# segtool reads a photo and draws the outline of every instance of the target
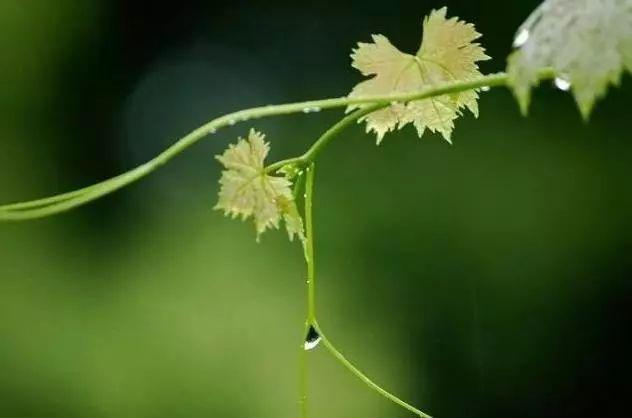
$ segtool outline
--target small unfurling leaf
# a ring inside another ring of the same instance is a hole
[[[508,59],[508,72],[513,90],[524,114],[528,109],[532,87],[538,83],[538,70],[544,67],[552,67],[558,75],[556,86],[562,90],[571,89],[582,115],[587,118],[594,107],[595,101],[605,95],[610,84],[618,85],[624,71],[632,72],[632,0],[546,0],[539,6],[519,29],[513,45],[518,48]]]
[[[416,55],[403,53],[390,43],[388,39],[381,35],[373,35],[373,43],[359,43],[352,55],[352,66],[357,69],[364,75],[373,77],[358,84],[350,93],[349,97],[363,97],[380,95],[413,93],[432,86],[448,82],[469,80],[481,76],[476,62],[489,59],[481,45],[473,42],[481,36],[470,23],[466,23],[455,17],[446,19],[447,8],[430,12],[423,22],[423,40]],[[365,117],[368,131],[376,132],[378,145],[386,133],[412,122],[421,138],[426,128],[440,133],[450,143],[455,120],[461,115],[465,107],[478,117],[477,91],[471,90],[458,93],[404,103],[393,103],[388,107],[372,113]],[[363,106],[354,104],[349,110]]]
[[[269,150],[269,144],[264,141],[264,135],[251,129],[247,139],[240,138],[236,144],[231,144],[223,154],[216,157],[225,168],[219,181],[221,186],[218,202],[215,209],[224,211],[225,215],[245,219],[253,217],[258,237],[269,228],[278,229],[283,218],[290,241],[296,236],[304,241],[303,224],[302,219],[296,206],[291,189],[292,183],[284,177],[272,176],[266,173],[264,162]]]

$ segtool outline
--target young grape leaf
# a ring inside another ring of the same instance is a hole
[[[604,96],[610,84],[618,85],[625,70],[632,72],[632,0],[546,0],[538,7],[519,29],[513,45],[518,48],[508,59],[508,70],[513,90],[524,114],[528,109],[532,87],[538,84],[537,70],[544,67],[552,67],[558,75],[557,86],[563,89],[571,89],[583,117],[587,118],[592,110],[596,100]]]
[[[437,84],[454,81],[463,81],[481,76],[476,62],[489,59],[481,45],[473,42],[481,36],[475,29],[473,25],[459,20],[455,17],[446,20],[447,8],[434,10],[424,19],[422,43],[416,55],[401,52],[383,35],[373,35],[373,43],[358,43],[358,47],[352,53],[352,66],[366,76],[374,76],[355,86],[349,96],[353,98],[380,95],[412,93]],[[477,91],[472,90],[463,92],[404,103],[394,103],[365,117],[367,132],[375,131],[378,145],[386,133],[412,122],[421,138],[426,128],[434,132],[439,132],[450,143],[455,120],[465,107],[478,117]],[[348,110],[362,107],[362,105],[352,105]]]
[[[237,144],[231,144],[223,154],[216,157],[225,168],[219,182],[221,186],[218,202],[215,209],[224,211],[225,215],[235,218],[239,216],[244,220],[252,216],[254,220],[258,239],[261,234],[270,228],[278,229],[282,218],[285,223],[286,229],[290,240],[297,236],[304,241],[303,223],[293,197],[291,181],[283,177],[271,176],[265,172],[264,161],[270,149],[269,144],[264,141],[264,135],[252,129],[247,139],[239,138]]]

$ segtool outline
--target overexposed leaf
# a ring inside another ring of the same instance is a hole
[[[381,95],[413,93],[432,86],[448,82],[468,80],[482,75],[476,62],[489,59],[480,44],[472,42],[481,36],[475,29],[473,25],[459,20],[455,17],[446,19],[446,7],[433,11],[423,21],[423,39],[418,52],[414,55],[401,52],[384,35],[373,35],[373,43],[358,43],[358,47],[352,53],[352,66],[366,76],[374,76],[355,86],[349,96],[354,98]],[[440,133],[449,142],[454,126],[454,120],[460,116],[465,107],[478,116],[477,100],[479,96],[475,90],[405,103],[394,103],[365,117],[368,131],[376,132],[378,144],[386,133],[409,123],[414,124],[420,138],[426,129]],[[363,107],[360,105],[353,105],[348,110]]]
[[[581,112],[585,119],[590,114],[596,100],[604,96],[610,84],[618,85],[624,71],[632,72],[632,0],[547,0],[539,6],[519,29],[513,45],[519,48],[508,58],[508,69],[513,89],[523,111],[527,111],[530,100],[531,88],[538,83],[538,70],[544,67],[552,67],[558,75],[558,86],[563,89],[570,87]]]
[[[291,189],[292,183],[284,177],[271,176],[265,172],[264,162],[269,150],[269,144],[264,141],[264,135],[255,131],[251,130],[247,139],[240,138],[236,144],[231,144],[223,154],[216,157],[225,168],[219,181],[221,186],[218,202],[214,209],[223,210],[225,215],[245,219],[253,217],[258,237],[269,228],[278,229],[283,218],[290,240],[296,235],[303,241],[303,222],[295,203]]]

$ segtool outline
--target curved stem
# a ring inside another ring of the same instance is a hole
[[[144,164],[119,176],[113,178],[86,188],[56,196],[35,201],[21,203],[0,207],[0,221],[18,221],[39,218],[61,213],[99,198],[128,185],[145,176],[155,169],[151,165]]]
[[[317,156],[339,133],[364,116],[374,111],[386,106],[387,105],[372,105],[365,108],[358,110],[343,118],[333,125],[315,141],[315,142],[302,156],[282,160],[269,165],[264,169],[265,173],[271,173],[276,171],[287,165],[294,164],[304,166],[315,162]]]
[[[372,110],[387,106],[394,101],[404,102],[422,99],[484,87],[505,86],[509,80],[506,74],[498,73],[463,81],[457,81],[429,87],[415,93],[356,98],[343,97],[287,104],[256,107],[231,113],[215,119],[196,129],[178,140],[171,146],[150,161],[132,170],[110,179],[75,191],[32,201],[11,204],[0,207],[0,221],[14,221],[45,217],[71,209],[102,197],[134,182],[151,173],[191,146],[210,134],[215,133],[218,129],[248,120],[272,116],[363,104],[375,106]],[[299,157],[298,161],[306,161],[305,158],[314,158],[333,136],[327,137],[323,142],[315,144],[303,157]],[[539,74],[540,79],[553,78],[554,72],[549,69],[544,69]],[[342,120],[348,120],[355,113]],[[365,107],[362,111],[370,111]]]
[[[431,416],[416,408],[384,389],[375,383],[349,361],[344,356],[340,351],[338,351],[321,330],[317,323],[314,324],[322,340],[322,342],[329,352],[343,365],[355,375],[364,383],[369,387],[377,392],[381,395],[403,408],[423,418],[432,418]]]
[[[307,169],[305,196],[305,212],[306,232],[305,255],[307,266],[307,310],[306,331],[311,326],[316,330],[326,348],[333,356],[338,361],[348,369],[369,387],[396,404],[405,409],[423,418],[432,418],[420,410],[412,406],[376,384],[344,357],[333,345],[324,334],[318,323],[316,318],[315,295],[315,271],[314,248],[313,217],[313,204],[315,169],[315,165],[312,161]],[[303,418],[307,413],[307,387],[306,383],[307,369],[307,359],[305,355],[301,359],[301,399]],[[343,120],[326,132],[317,142],[327,143],[334,135],[351,122]],[[344,119],[350,119],[353,114]],[[339,125],[339,130],[335,128]],[[321,149],[317,147],[312,149]]]
[[[384,104],[379,104],[375,105],[371,105],[356,111],[346,116],[330,128],[305,152],[301,158],[307,162],[314,162],[318,154],[343,130],[366,115],[387,106]]]
[[[70,200],[83,194],[87,192],[97,184],[69,192],[45,198],[2,206],[2,209],[9,211],[19,211],[33,209],[40,207],[44,207],[48,206],[65,201]]]

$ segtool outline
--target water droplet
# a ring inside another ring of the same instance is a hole
[[[563,91],[568,91],[571,87],[571,82],[568,80],[564,78],[560,77],[556,77],[554,80],[554,86]]]
[[[530,36],[530,33],[528,29],[522,29],[516,36],[514,39],[513,43],[513,47],[515,48],[519,48],[525,44],[528,40]]]
[[[304,107],[302,111],[307,114],[308,113],[312,113],[321,111],[321,108],[319,107]]]
[[[236,120],[232,119],[231,118],[228,122],[230,126],[232,126],[236,124]]]
[[[483,92],[487,92],[490,91],[490,87],[488,86],[483,86],[479,89]]]
[[[304,350],[308,351],[313,349],[317,347],[321,340],[321,336],[320,335],[315,328],[311,325],[310,324],[304,343]]]
[[[218,131],[214,128],[211,128],[209,131],[209,134],[214,134]]]

